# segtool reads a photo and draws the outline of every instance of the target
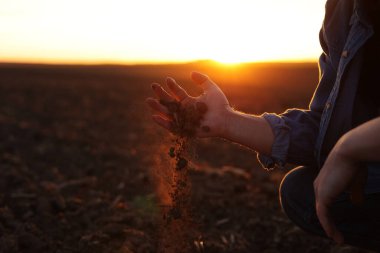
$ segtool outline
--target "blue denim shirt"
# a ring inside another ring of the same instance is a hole
[[[351,123],[352,114],[356,91],[359,82],[361,65],[363,56],[363,45],[373,35],[374,31],[365,10],[362,0],[327,0],[324,20],[320,35],[320,41],[323,51],[319,59],[319,65],[320,75],[319,82],[309,106],[309,110],[290,109],[281,114],[266,113],[262,115],[271,125],[275,138],[270,156],[259,155],[260,162],[267,168],[272,168],[276,166],[282,166],[287,162],[295,164],[321,167],[330,151],[340,137],[352,128]],[[380,192],[380,163],[369,166],[369,174],[367,188],[367,192]]]

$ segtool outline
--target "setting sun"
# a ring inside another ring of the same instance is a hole
[[[108,1],[80,0],[37,0],[33,1],[23,0],[0,0],[2,7],[0,14],[0,33],[2,37],[2,45],[0,49],[0,61],[16,62],[105,63],[177,62],[204,59],[211,59],[226,63],[234,63],[256,61],[269,61],[308,60],[316,58],[320,52],[318,40],[318,31],[323,18],[324,1],[280,0],[260,1],[256,0],[218,1],[209,0],[177,1],[170,0],[156,1],[150,0],[132,1],[112,0]]]

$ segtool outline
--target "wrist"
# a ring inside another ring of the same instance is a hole
[[[223,112],[221,128],[219,133],[217,136],[242,145],[250,148],[261,153],[270,154],[273,143],[274,138],[272,130],[270,126],[265,119],[259,116],[247,114],[237,111],[232,108],[228,106]]]

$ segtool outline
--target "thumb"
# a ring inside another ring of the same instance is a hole
[[[216,86],[216,84],[210,80],[208,76],[198,72],[192,72],[191,74],[191,78],[195,83],[199,85],[205,90],[209,89]]]

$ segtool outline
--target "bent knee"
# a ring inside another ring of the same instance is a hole
[[[314,180],[318,173],[315,169],[308,167],[297,167],[288,173],[282,180],[279,190],[279,194],[281,206],[283,210],[290,220],[291,220],[297,225],[307,231],[320,234],[319,231],[319,223],[315,211],[315,207],[314,203],[315,201],[313,185]]]
[[[279,192],[281,203],[288,200],[296,202],[300,202],[299,200],[314,198],[314,194],[313,183],[316,176],[318,172],[314,169],[310,167],[297,167],[286,174],[282,181],[280,185]]]

